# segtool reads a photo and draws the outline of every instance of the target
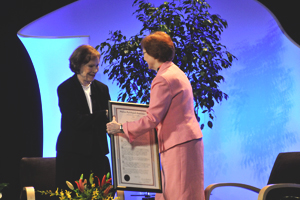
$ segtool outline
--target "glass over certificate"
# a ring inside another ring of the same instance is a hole
[[[157,139],[156,131],[154,129],[136,138],[131,144],[124,134],[111,135],[111,149],[113,172],[113,184],[115,189],[120,190],[142,191],[147,192],[155,192],[162,193],[161,182],[160,163]],[[141,117],[145,116],[148,105],[140,104],[109,101],[109,117],[111,121],[113,116],[115,116],[117,122],[122,123],[139,120]]]

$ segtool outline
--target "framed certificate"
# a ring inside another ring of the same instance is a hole
[[[157,138],[157,134],[155,128],[137,138],[130,144],[125,134],[120,134],[110,135],[111,141],[111,150],[113,173],[113,183],[114,189],[121,190],[152,192],[161,193],[162,191],[161,175],[160,170],[160,163]],[[114,115],[118,123],[123,123],[137,120],[146,115],[146,110],[149,106],[142,104],[128,103],[109,101],[109,117],[111,121]]]

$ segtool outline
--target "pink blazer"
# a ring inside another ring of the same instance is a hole
[[[123,130],[131,143],[136,138],[152,129],[157,128],[159,145],[159,151],[162,152],[176,145],[195,139],[202,138],[202,133],[198,122],[195,116],[194,111],[193,91],[190,83],[188,79],[178,66],[171,62],[165,62],[160,68],[156,76],[153,80],[151,85],[150,102],[149,107],[147,110],[147,115],[136,121],[123,123]]]

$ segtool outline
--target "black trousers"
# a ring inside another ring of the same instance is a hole
[[[110,168],[109,161],[106,156],[97,155],[96,153],[88,156],[77,154],[66,152],[57,152],[56,161],[56,184],[59,189],[69,189],[66,184],[66,180],[67,181],[71,182],[76,189],[77,187],[75,181],[79,180],[81,174],[84,174],[83,179],[87,179],[89,184],[89,177],[91,172],[101,180],[103,176],[109,172],[111,173]],[[97,179],[95,181],[97,184]]]

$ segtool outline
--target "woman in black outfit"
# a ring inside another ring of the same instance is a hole
[[[104,84],[94,79],[96,74],[99,70],[100,53],[90,45],[81,45],[74,51],[69,59],[70,63],[70,68],[75,74],[60,85],[57,90],[60,110],[62,115],[61,120],[61,131],[58,137],[56,148],[57,153],[56,160],[56,180],[57,186],[61,189],[67,189],[66,180],[72,183],[80,178],[80,174],[84,174],[84,178],[89,178],[91,171],[101,179],[103,175],[110,171],[109,159],[105,156],[109,153],[106,135],[106,124],[108,120],[107,116],[108,102],[110,98],[108,87]]]

